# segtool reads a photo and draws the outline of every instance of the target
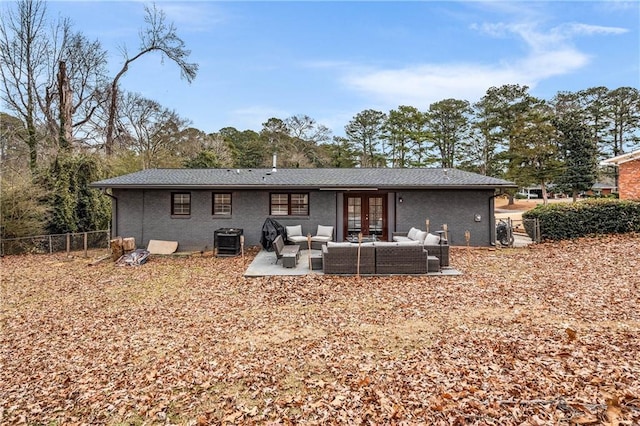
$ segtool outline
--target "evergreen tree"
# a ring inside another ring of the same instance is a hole
[[[386,118],[386,114],[380,111],[369,109],[361,112],[354,116],[352,120],[345,126],[345,132],[349,142],[359,159],[359,165],[362,167],[374,167],[385,166],[379,160],[385,161],[383,156],[381,156],[381,147],[383,135],[383,129]]]
[[[561,174],[556,181],[559,187],[564,190],[571,193],[575,202],[579,192],[591,189],[597,178],[598,151],[595,141],[592,137],[592,133],[588,127],[580,119],[578,115],[574,114],[567,114],[561,119],[555,119],[554,124],[560,135],[559,142],[560,152],[563,154],[564,166]]]
[[[200,151],[200,152],[192,158],[187,159],[184,163],[184,167],[193,169],[200,168],[216,168],[220,166],[219,162],[216,155],[213,151],[209,150]]]
[[[430,105],[427,115],[427,127],[431,132],[433,149],[439,154],[439,161],[442,168],[452,168],[456,166],[463,150],[463,141],[469,136],[469,129],[471,109],[469,102],[467,101],[452,99],[446,99]]]

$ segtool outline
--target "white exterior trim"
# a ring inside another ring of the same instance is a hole
[[[629,153],[623,154],[603,161],[602,163],[607,164],[612,164],[617,165],[638,159],[640,159],[640,150],[639,150]]]

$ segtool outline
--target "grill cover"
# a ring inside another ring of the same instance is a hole
[[[262,229],[261,244],[265,250],[269,251],[273,250],[272,244],[278,235],[282,236],[284,242],[286,243],[287,239],[286,232],[285,228],[279,223],[271,218],[267,218],[264,223]]]

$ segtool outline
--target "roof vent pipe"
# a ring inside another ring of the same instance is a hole
[[[277,161],[277,155],[274,151],[273,156],[273,165],[272,172],[277,172],[277,167],[276,169]]]

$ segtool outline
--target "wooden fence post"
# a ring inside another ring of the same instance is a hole
[[[66,236],[66,249],[67,257],[71,256],[70,255],[71,238],[71,234],[69,233],[67,233]]]

